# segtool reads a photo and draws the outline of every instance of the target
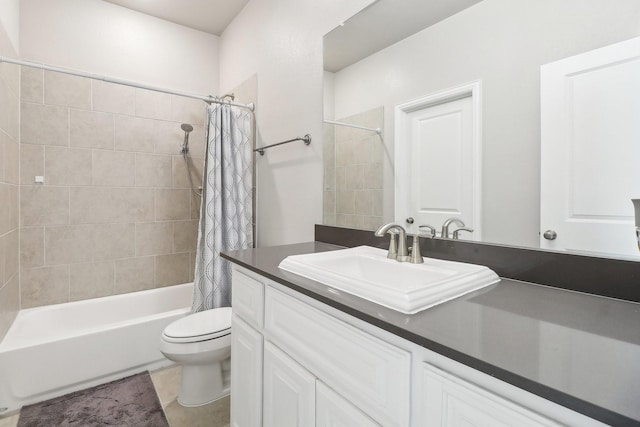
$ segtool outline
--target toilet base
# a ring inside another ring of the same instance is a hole
[[[181,385],[178,396],[178,402],[181,406],[190,407],[195,407],[205,405],[228,395],[230,390],[228,381],[225,381],[225,376],[220,362],[216,363],[195,365],[182,365],[182,376]]]

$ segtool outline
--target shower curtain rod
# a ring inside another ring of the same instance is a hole
[[[22,65],[40,69],[89,78],[106,82],[138,88],[150,90],[169,94],[198,99],[210,104],[213,103],[230,105],[248,109],[254,112],[254,103],[244,104],[227,101],[222,100],[210,95],[206,96],[195,95],[189,93],[161,88],[130,81],[102,76],[94,74],[38,63],[14,59],[0,56],[0,63],[4,62],[18,65]]]
[[[324,120],[324,124],[325,123],[341,126],[349,127],[359,129],[372,131],[378,134],[379,135],[381,135],[381,128],[372,128],[341,122],[334,121],[330,120]]]

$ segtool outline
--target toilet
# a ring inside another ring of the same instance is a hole
[[[222,307],[194,313],[173,322],[164,329],[161,339],[160,349],[166,358],[182,365],[182,381],[177,401],[183,406],[189,407],[205,405],[229,394],[230,376],[231,328],[231,318],[232,312],[230,307]]]

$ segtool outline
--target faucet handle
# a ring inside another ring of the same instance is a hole
[[[436,230],[434,226],[428,225],[424,224],[426,225],[421,225],[417,228],[419,228],[419,232],[421,234],[423,234],[423,231],[421,229],[425,228],[429,230],[431,234],[426,236],[433,239],[436,235]]]
[[[397,237],[398,233],[389,230],[390,237],[390,241],[388,253],[387,258],[392,259],[397,259],[397,253],[398,255],[397,247],[398,249],[397,241]]]
[[[420,248],[419,235],[417,234],[412,236],[414,237],[413,238],[411,251],[409,259],[409,262],[415,264],[420,264],[424,262],[422,257]]]
[[[454,240],[458,240],[459,238],[459,232],[464,231],[468,232],[472,232],[475,231],[471,228],[466,227],[462,227],[453,231],[453,238]]]

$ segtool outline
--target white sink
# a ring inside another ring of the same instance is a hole
[[[387,250],[364,246],[319,253],[289,256],[280,263],[279,268],[316,281],[406,314],[412,314],[500,281],[496,273],[484,266],[442,260],[425,257],[423,264],[402,263],[387,258]]]

